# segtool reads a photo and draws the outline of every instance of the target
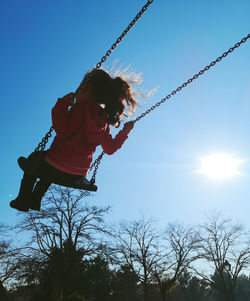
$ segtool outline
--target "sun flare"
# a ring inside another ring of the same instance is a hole
[[[210,178],[214,180],[222,180],[231,177],[237,176],[241,174],[241,173],[239,169],[240,166],[245,160],[238,158],[232,156],[228,154],[215,154],[200,159],[201,163],[201,167],[198,171],[198,172],[206,175]]]

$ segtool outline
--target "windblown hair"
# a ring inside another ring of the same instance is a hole
[[[127,81],[123,79],[119,76],[112,78],[108,73],[103,70],[99,69],[94,69],[86,74],[83,80],[78,88],[75,93],[76,94],[87,84],[90,88],[95,101],[100,104],[104,104],[105,106],[104,110],[107,115],[107,122],[115,127],[119,127],[121,120],[123,116],[128,117],[128,115],[133,114],[137,105],[136,101],[134,100],[133,93],[132,89]]]

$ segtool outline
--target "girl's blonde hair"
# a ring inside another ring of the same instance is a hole
[[[107,115],[107,122],[114,126],[119,127],[121,120],[123,116],[128,117],[129,114],[133,114],[138,103],[134,100],[132,88],[130,86],[128,81],[119,76],[113,78],[105,71],[101,69],[94,69],[87,73],[75,93],[76,95],[86,84],[89,85],[90,89],[95,101],[100,104],[104,104],[105,106],[104,110]]]

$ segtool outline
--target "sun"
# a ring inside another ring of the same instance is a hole
[[[238,158],[232,156],[228,154],[220,153],[222,154],[214,154],[200,159],[201,163],[201,167],[198,171],[198,172],[206,175],[210,178],[214,180],[221,180],[232,177],[240,175],[241,173],[239,169],[240,166],[245,160]]]

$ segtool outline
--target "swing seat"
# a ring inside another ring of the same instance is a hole
[[[93,184],[84,177],[83,177],[79,180],[72,182],[68,182],[62,181],[62,180],[55,177],[51,177],[51,178],[46,176],[46,179],[50,180],[53,183],[58,185],[76,189],[78,189],[90,191],[97,191],[97,186]],[[45,176],[38,173],[39,168],[38,170],[39,161],[42,157],[42,152],[41,155],[35,163],[37,164],[31,164],[30,159],[32,158],[19,157],[17,161],[20,168],[26,173],[35,177],[39,178],[43,178]]]

